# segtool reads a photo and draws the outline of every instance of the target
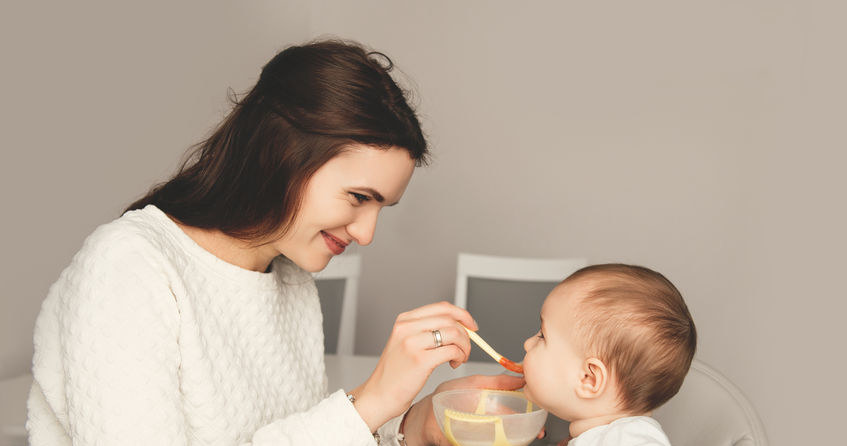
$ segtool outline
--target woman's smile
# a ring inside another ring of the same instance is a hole
[[[320,231],[327,245],[334,255],[339,255],[343,253],[345,249],[348,244],[334,236],[324,231]]]
[[[332,257],[343,253],[350,243],[366,246],[372,242],[379,213],[382,208],[396,204],[402,196],[415,168],[415,161],[405,149],[397,147],[378,148],[362,144],[349,144],[343,151],[322,165],[307,182],[300,207],[289,230],[280,238],[269,243],[275,252],[284,256],[306,271],[315,272],[324,269]],[[325,248],[316,237],[319,232]]]

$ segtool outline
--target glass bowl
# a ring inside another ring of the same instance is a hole
[[[437,422],[442,431],[453,446],[525,446],[534,440],[542,428],[547,417],[547,412],[526,399],[523,392],[480,389],[462,389],[442,392],[433,396],[433,408]]]

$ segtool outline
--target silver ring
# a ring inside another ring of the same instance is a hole
[[[442,336],[440,331],[438,330],[433,330],[432,332],[434,339],[435,344],[435,348],[438,348],[442,346]]]

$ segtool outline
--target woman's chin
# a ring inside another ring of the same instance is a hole
[[[324,270],[333,256],[329,253],[324,255],[320,254],[315,254],[307,256],[297,256],[293,255],[287,258],[300,268],[311,273],[315,273]]]

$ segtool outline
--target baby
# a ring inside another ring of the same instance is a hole
[[[539,333],[525,341],[524,373],[526,381],[525,396],[554,415],[570,422],[570,446],[613,445],[671,445],[658,422],[650,417],[651,412],[677,393],[690,366],[696,347],[696,330],[688,309],[679,292],[670,281],[660,274],[644,267],[617,264],[587,266],[569,276],[548,295],[541,310],[541,327]]]

